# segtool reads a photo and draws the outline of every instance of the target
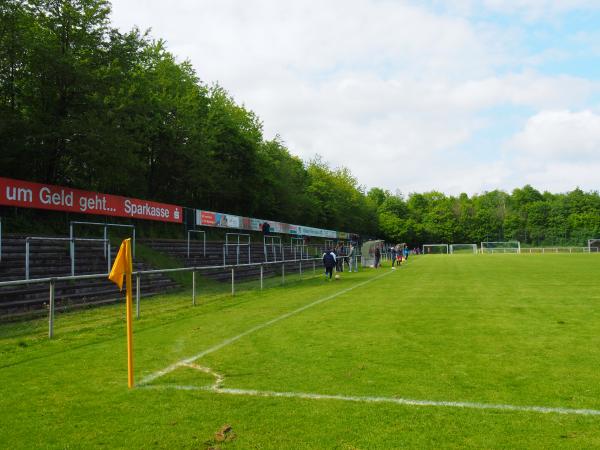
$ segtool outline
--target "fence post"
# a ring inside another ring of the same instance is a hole
[[[109,274],[111,270],[110,257],[111,256],[107,253],[110,252],[108,242],[105,238],[104,243],[104,255],[107,261],[107,273]]]
[[[261,263],[260,268],[260,288],[262,291],[263,287],[263,283],[264,271],[264,267]]]
[[[316,276],[316,263],[313,259],[313,276]]]
[[[107,234],[107,229],[108,227],[106,225],[102,228],[104,228],[103,234],[105,243],[104,252],[104,257],[107,258],[107,245],[106,245],[108,237]]]
[[[192,271],[192,305],[195,306],[196,304],[196,272],[194,271]]]
[[[30,270],[29,265],[29,258],[30,244],[28,239],[26,237],[26,241],[25,246],[26,246],[25,265],[25,279],[28,280],[29,278],[29,274]]]
[[[55,281],[51,279],[49,289],[49,326],[48,335],[49,339],[53,339],[54,323],[55,301]]]
[[[285,263],[283,263],[282,266],[282,284],[286,283],[285,282]]]
[[[141,286],[141,278],[140,273],[136,274],[136,319],[140,319],[140,306]]]
[[[231,281],[232,285],[231,288],[232,292],[232,296],[236,295],[235,294],[235,270],[233,267],[231,270]]]
[[[302,260],[300,260],[299,265],[299,273],[301,279],[302,277]]]
[[[71,276],[75,276],[75,242],[74,238],[71,238],[70,242],[70,246],[71,266]]]

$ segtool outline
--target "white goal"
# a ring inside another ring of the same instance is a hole
[[[426,244],[424,245],[423,246],[423,253],[424,255],[429,254],[448,254],[449,252],[449,248],[448,244]]]
[[[591,253],[594,252],[596,252],[597,253],[600,249],[600,239],[588,239],[588,244],[587,251]]]
[[[452,254],[470,254],[468,253],[477,254],[478,252],[478,248],[477,244],[451,244],[449,247],[449,253]]]
[[[500,241],[496,242],[481,242],[481,253],[521,253],[521,247],[519,241]]]

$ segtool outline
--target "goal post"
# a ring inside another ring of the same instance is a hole
[[[493,242],[490,241],[486,242],[481,242],[481,253],[521,253],[521,248],[520,241],[499,241]]]
[[[596,253],[600,251],[600,238],[595,238],[593,239],[588,239],[588,242],[587,251],[591,253],[596,251]]]
[[[423,253],[424,255],[429,254],[448,254],[449,252],[449,245],[447,244],[424,244],[423,247]]]
[[[449,253],[452,254],[477,254],[478,252],[478,248],[477,244],[472,243],[474,244],[451,244],[449,247]]]

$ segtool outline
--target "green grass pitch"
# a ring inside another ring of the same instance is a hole
[[[250,290],[231,296],[200,291],[196,308],[191,306],[189,293],[144,300],[141,318],[133,323],[137,388],[127,390],[124,309],[123,304],[57,316],[55,340],[46,339],[45,321],[0,325],[0,448],[71,448],[308,449],[481,448],[600,448],[600,255],[507,255],[449,255],[414,257],[398,271],[368,269],[356,274],[343,273],[339,281],[327,282],[319,276],[260,291]],[[235,435],[220,443],[216,431],[229,423]]]

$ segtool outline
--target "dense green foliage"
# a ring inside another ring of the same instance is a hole
[[[411,243],[477,243],[488,240],[518,240],[525,244],[540,245],[587,245],[587,239],[600,236],[600,196],[597,192],[585,193],[579,189],[563,194],[541,193],[528,185],[520,189],[516,189],[510,194],[497,190],[469,197],[465,194],[455,197],[436,192],[409,195],[407,200],[378,189],[371,190],[368,195],[378,206],[379,225],[383,234],[393,241],[405,241]]]
[[[207,349],[214,350],[194,362],[223,375],[225,388],[296,393],[308,393],[572,408],[600,409],[600,345],[596,274],[600,268],[598,255],[559,255],[416,256],[398,271],[368,269],[329,283],[320,277],[260,292],[255,290],[234,296],[210,295],[202,288],[196,308],[191,306],[190,293],[142,300],[141,318],[133,322],[136,380]],[[233,395],[206,390],[176,390],[168,384],[199,387],[215,383],[211,375],[183,367],[153,381],[150,387],[127,390],[123,304],[57,315],[55,340],[46,338],[47,321],[7,324],[0,327],[0,422],[0,447],[16,449],[113,448],[268,449],[527,448],[596,448],[600,447],[599,416],[348,401]],[[225,424],[230,424],[238,437],[228,443],[215,442],[215,433]],[[322,299],[328,299],[266,326],[268,322]]]
[[[261,122],[253,112],[235,102],[223,87],[202,82],[188,61],[178,62],[161,41],[140,30],[120,31],[110,25],[110,3],[105,0],[11,0],[0,2],[0,176],[39,181],[232,213],[358,233],[417,244],[432,242],[478,242],[484,240],[518,239],[531,244],[584,244],[588,237],[600,236],[600,198],[597,193],[543,194],[528,186],[511,194],[495,191],[473,196],[448,197],[438,192],[409,195],[407,200],[376,188],[368,193],[346,168],[332,168],[318,157],[306,162],[291,154],[281,138],[264,139]]]

